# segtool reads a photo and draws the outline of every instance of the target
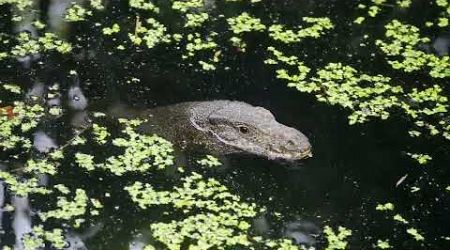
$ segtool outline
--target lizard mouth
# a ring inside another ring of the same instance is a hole
[[[294,153],[286,152],[285,153],[277,151],[278,150],[271,150],[271,152],[269,152],[268,157],[271,160],[286,160],[291,161],[300,160],[312,157],[312,151],[311,147],[310,147],[305,150],[298,152],[298,151]]]

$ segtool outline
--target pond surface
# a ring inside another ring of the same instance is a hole
[[[351,66],[369,75],[382,74],[406,85],[420,87],[429,82],[441,84],[447,97],[449,92],[448,79],[432,79],[425,71],[411,74],[392,69],[373,41],[383,38],[386,24],[395,18],[423,29],[424,23],[439,15],[440,9],[426,1],[413,1],[409,8],[399,9],[392,0],[381,6],[380,14],[358,26],[353,21],[359,16],[367,16],[367,10],[358,8],[359,1],[286,1],[264,1],[252,4],[217,1],[209,1],[206,10],[214,21],[198,29],[200,33],[216,32],[222,58],[213,71],[205,71],[197,64],[198,60],[208,60],[211,55],[201,53],[194,59],[181,60],[182,46],[161,44],[151,49],[134,46],[123,32],[115,36],[101,35],[102,28],[118,23],[123,31],[132,32],[136,24],[136,12],[143,17],[147,14],[129,9],[127,2],[105,1],[105,9],[84,21],[66,24],[61,36],[75,46],[71,54],[43,53],[29,64],[12,60],[0,61],[0,81],[20,84],[23,89],[30,89],[38,80],[48,86],[59,82],[64,114],[56,119],[43,119],[37,129],[54,139],[56,144],[63,145],[73,136],[73,120],[81,111],[72,110],[66,100],[73,82],[68,71],[75,70],[79,76],[81,88],[89,103],[85,110],[108,113],[109,108],[119,103],[124,104],[132,110],[140,110],[182,102],[225,99],[242,101],[271,110],[279,122],[302,131],[309,139],[313,147],[313,157],[295,165],[247,155],[234,155],[221,158],[225,166],[215,169],[201,169],[195,161],[200,155],[185,155],[184,172],[195,171],[207,177],[214,177],[244,201],[254,203],[266,210],[252,220],[250,232],[270,238],[289,238],[323,250],[328,244],[321,230],[326,224],[336,228],[341,225],[353,231],[348,240],[350,249],[374,249],[378,239],[389,239],[389,244],[395,249],[448,249],[450,232],[449,193],[444,191],[449,179],[450,146],[447,140],[439,138],[411,138],[408,134],[409,121],[398,111],[392,112],[388,120],[373,119],[363,124],[349,125],[347,110],[318,101],[313,94],[303,93],[287,86],[285,81],[276,78],[274,70],[263,62],[266,58],[266,48],[274,43],[266,35],[255,33],[245,35],[246,51],[226,44],[227,26],[225,19],[246,11],[261,19],[264,24],[281,23],[296,27],[304,16],[330,17],[335,29],[317,39],[307,38],[299,44],[276,44],[289,55],[297,55],[310,69],[322,68],[329,63],[338,62]],[[172,173],[143,175],[135,174],[118,178],[110,174],[90,173],[77,169],[72,159],[65,159],[60,173],[47,181],[49,186],[59,183],[87,190],[89,196],[105,198],[101,216],[88,218],[81,228],[67,230],[79,234],[88,249],[127,249],[132,241],[152,242],[149,224],[161,219],[165,208],[143,210],[132,205],[123,188],[137,180],[167,189],[179,182],[180,175]],[[181,20],[166,1],[152,1],[162,9],[154,16],[174,33],[189,33],[182,26]],[[0,245],[15,245],[13,213],[4,213]],[[13,35],[17,28],[10,20],[13,13],[7,6],[0,6],[0,32]],[[447,26],[426,34],[433,41],[444,41],[444,56],[450,49],[450,32]],[[55,198],[30,196],[33,210],[37,212],[55,202]],[[408,157],[407,152],[425,152],[433,156],[433,160],[423,167]],[[42,0],[40,20],[45,23],[53,18],[47,10],[52,8],[52,2]],[[116,150],[107,146],[86,146],[91,154],[99,155]],[[418,242],[406,232],[406,228],[417,228],[426,240]],[[8,152],[0,154],[0,160],[12,170],[15,161]],[[395,211],[377,211],[377,204],[395,203]],[[410,222],[407,226],[391,219],[394,214],[400,214]],[[4,92],[0,99],[7,103],[13,98]],[[174,219],[182,219],[184,214],[172,213]],[[114,138],[118,128],[108,130]],[[80,149],[71,149],[68,153],[72,154]],[[419,191],[410,191],[414,187],[420,187]],[[8,193],[5,200],[13,198]]]

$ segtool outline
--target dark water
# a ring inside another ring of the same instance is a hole
[[[408,122],[395,113],[388,121],[371,121],[362,125],[348,126],[346,110],[316,102],[314,97],[288,88],[285,82],[276,79],[273,70],[263,64],[265,48],[273,43],[263,35],[252,34],[245,37],[248,45],[246,53],[242,53],[218,39],[219,46],[223,47],[224,58],[216,71],[204,73],[180,59],[180,51],[172,46],[161,45],[151,50],[144,49],[136,50],[128,43],[123,46],[132,48],[122,51],[113,49],[127,38],[122,36],[115,41],[98,34],[102,27],[96,27],[92,24],[100,21],[105,28],[119,22],[122,29],[134,30],[134,19],[129,18],[132,14],[125,3],[110,2],[105,11],[87,21],[70,26],[69,41],[79,45],[73,55],[63,57],[52,54],[44,55],[28,70],[13,62],[0,62],[0,80],[31,84],[38,78],[45,82],[61,82],[64,92],[71,84],[65,76],[69,70],[75,69],[80,75],[82,89],[90,101],[89,110],[100,110],[119,101],[140,109],[194,100],[233,99],[264,107],[272,111],[279,122],[297,128],[309,137],[314,151],[314,157],[303,162],[301,167],[293,168],[282,163],[246,156],[233,156],[227,159],[227,169],[220,171],[204,172],[208,176],[214,176],[245,200],[267,207],[267,212],[261,219],[267,226],[253,229],[264,235],[282,238],[286,228],[296,222],[310,222],[321,228],[325,225],[344,226],[352,230],[354,234],[349,238],[350,249],[371,249],[378,239],[388,239],[395,249],[445,249],[449,242],[442,237],[450,236],[449,195],[443,192],[448,183],[449,144],[437,139],[410,139],[407,133]],[[382,74],[418,87],[424,81],[430,81],[425,72],[406,75],[391,69],[375,45],[359,46],[365,33],[373,39],[384,37],[384,24],[395,18],[419,26],[439,13],[425,1],[413,1],[412,7],[403,11],[387,6],[378,17],[361,26],[352,25],[353,20],[360,15],[366,15],[364,10],[356,10],[357,1],[265,1],[254,6],[218,3],[212,12],[233,16],[245,10],[263,19],[264,23],[279,22],[297,26],[303,16],[329,16],[335,25],[335,29],[319,39],[305,39],[299,46],[285,45],[283,51],[296,55],[311,68],[322,67],[331,62],[341,62],[373,75]],[[110,192],[114,198],[108,199],[102,219],[92,219],[92,225],[103,224],[102,230],[85,242],[90,249],[126,249],[130,240],[140,232],[148,232],[148,225],[157,217],[158,211],[142,212],[121,199],[123,190],[118,190],[115,178],[92,176],[81,179],[77,171],[67,167],[55,181],[84,187],[95,196]],[[45,123],[41,127],[62,141],[70,137],[67,122],[71,119],[69,113],[66,118]],[[384,213],[375,210],[377,203],[394,202],[397,212],[411,222],[407,227],[395,222]],[[423,167],[419,166],[406,156],[406,152],[430,152],[434,161]],[[172,13],[159,15],[160,20],[174,31],[180,30],[179,17]],[[422,243],[415,242],[405,231],[409,226],[418,228],[426,240]],[[12,28],[7,21],[10,15],[7,8],[3,7],[0,27],[10,34]],[[219,21],[203,29],[222,32],[227,29],[225,20]],[[11,233],[6,233],[1,240],[10,246],[14,239]],[[169,178],[159,181],[161,186],[170,186],[174,180]],[[320,235],[316,246],[321,249],[326,241]],[[134,179],[121,179],[120,186],[132,183]],[[407,178],[398,188],[395,183],[406,174]],[[427,34],[432,40],[447,34]],[[140,83],[126,83],[133,77],[140,78]],[[421,188],[420,192],[409,192],[413,185]],[[41,6],[44,11],[49,5],[45,0]],[[281,218],[274,216],[275,211],[281,213]],[[154,1],[162,6],[164,1]]]

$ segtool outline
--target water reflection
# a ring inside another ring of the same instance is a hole
[[[58,147],[56,141],[47,134],[42,131],[39,131],[34,133],[33,147],[39,152],[42,153],[47,153],[51,151],[53,149],[57,149]]]
[[[14,195],[12,198],[12,204],[14,207],[14,214],[13,218],[12,227],[14,231],[15,237],[15,249],[20,250],[24,249],[24,245],[22,241],[24,236],[32,231],[31,214],[31,210],[28,198],[26,197],[22,197]]]
[[[28,102],[32,103],[36,103],[44,99],[45,90],[45,86],[42,82],[38,81],[34,81],[33,85],[27,92],[25,97]]]
[[[71,231],[65,235],[67,244],[66,250],[87,250],[88,248],[86,247],[85,242],[96,235],[103,229],[103,223],[99,223],[89,228],[84,232],[82,233],[78,233]]]
[[[436,38],[433,43],[433,47],[438,55],[440,56],[444,56],[449,55],[450,47],[450,34],[446,34],[448,35],[443,35]]]
[[[88,101],[81,88],[79,76],[76,74],[72,76],[73,80],[73,83],[70,87],[68,91],[68,105],[74,110],[85,110],[88,105]]]
[[[311,247],[316,245],[316,238],[322,230],[316,224],[311,221],[301,219],[293,221],[286,223],[283,234],[285,237],[293,239],[296,244],[303,245]]]

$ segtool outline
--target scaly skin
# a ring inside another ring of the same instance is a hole
[[[141,125],[140,130],[146,133],[156,133],[184,148],[199,146],[212,153],[225,155],[235,153],[247,153],[257,155],[271,159],[298,160],[311,156],[311,146],[307,137],[297,130],[277,122],[269,110],[242,102],[222,100],[215,101],[195,102],[186,102],[147,110],[138,114],[142,118],[148,118],[148,122]]]

